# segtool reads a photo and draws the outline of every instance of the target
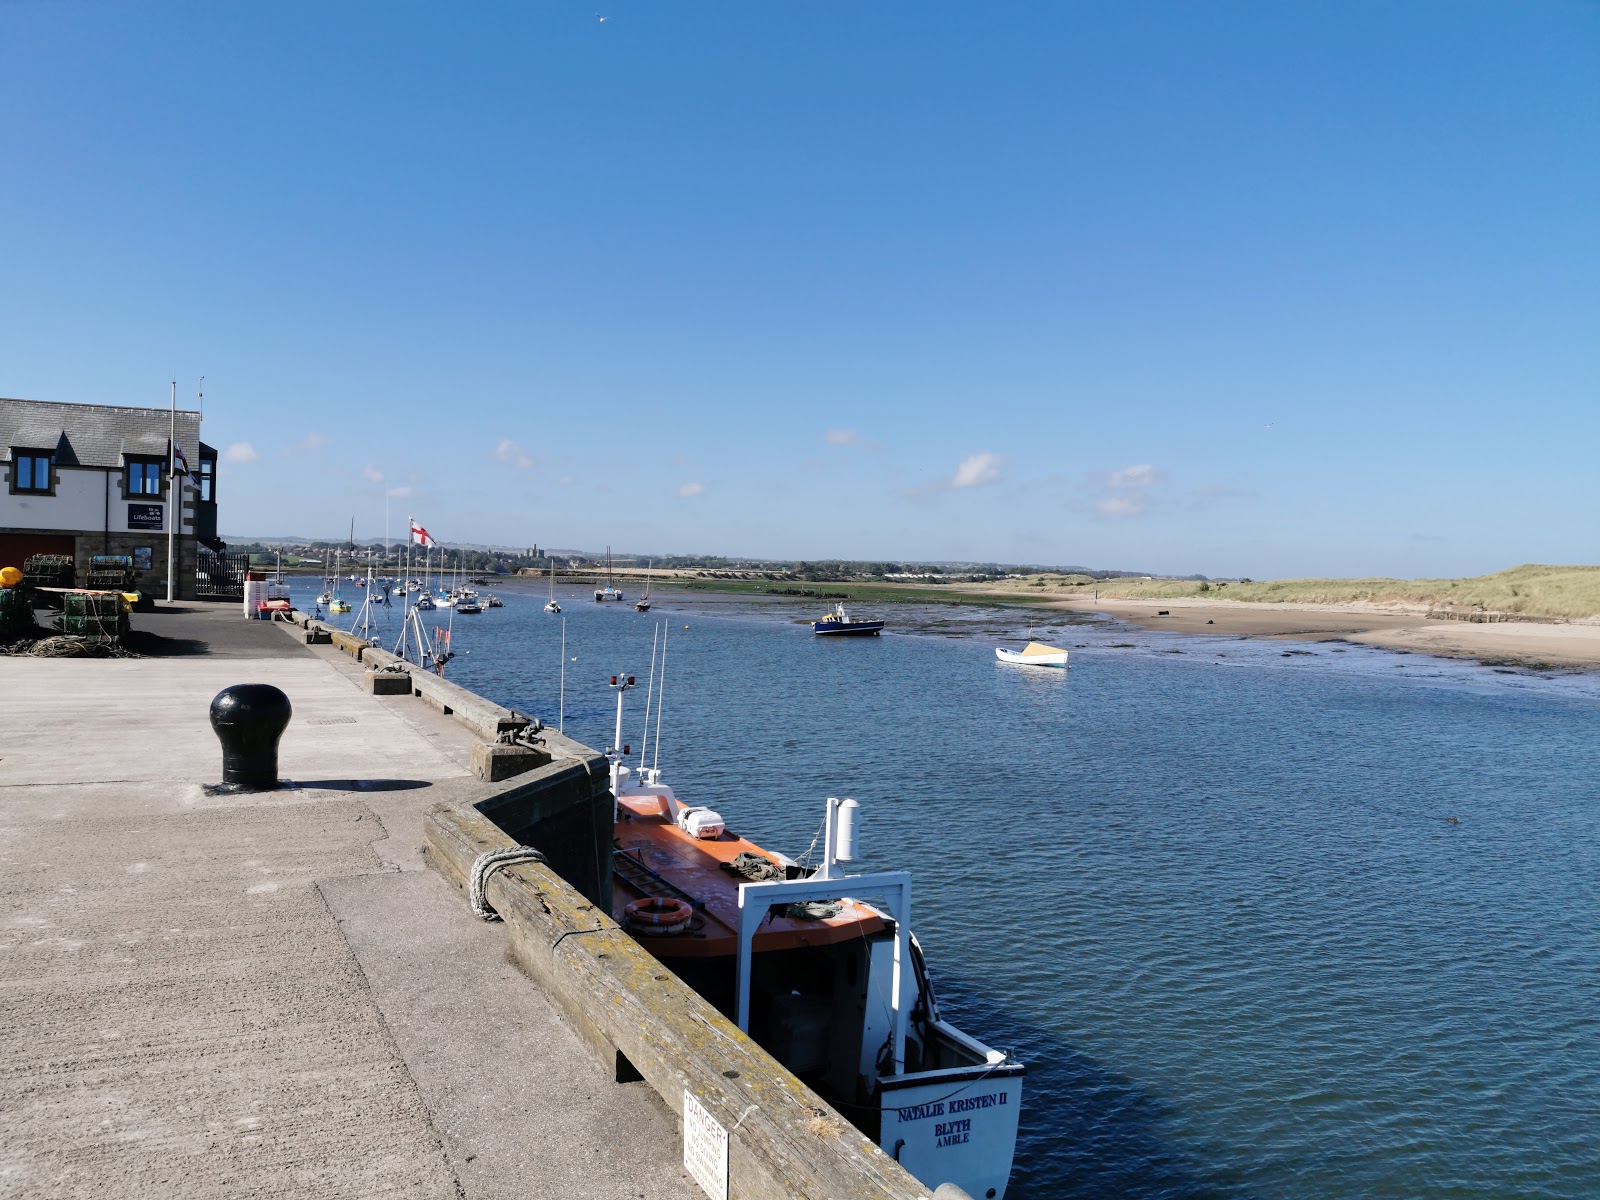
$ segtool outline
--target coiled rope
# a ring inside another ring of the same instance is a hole
[[[473,914],[486,921],[500,919],[498,913],[487,904],[484,889],[489,875],[497,868],[525,862],[547,863],[546,855],[533,848],[519,845],[480,854],[474,861],[469,873],[469,896]]]

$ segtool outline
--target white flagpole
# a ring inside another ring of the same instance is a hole
[[[176,380],[171,383],[171,421],[169,441],[169,478],[168,529],[167,598],[168,603],[176,601],[175,584],[176,526],[181,517],[180,488],[177,479],[175,466],[176,452],[175,428],[176,408]]]

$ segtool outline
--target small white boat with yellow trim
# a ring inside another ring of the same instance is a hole
[[[1066,668],[1068,664],[1068,650],[1033,641],[1029,641],[1022,651],[1016,651],[997,647],[995,651],[996,656],[1000,661],[1017,665],[1059,668]]]

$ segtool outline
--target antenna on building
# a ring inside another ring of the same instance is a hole
[[[198,378],[197,385],[197,400],[200,414],[203,420],[204,415],[203,390],[204,377],[203,375]]]

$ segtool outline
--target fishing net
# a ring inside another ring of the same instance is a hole
[[[814,920],[823,920],[838,916],[843,910],[843,902],[835,901],[808,901],[810,902],[793,903],[786,906],[786,915],[792,918]]]
[[[754,882],[784,879],[783,869],[766,857],[749,852],[741,852],[734,860],[721,864],[724,870]]]

